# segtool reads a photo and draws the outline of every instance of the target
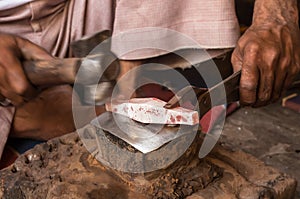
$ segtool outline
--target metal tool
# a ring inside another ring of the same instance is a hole
[[[211,88],[200,88],[189,86],[184,88],[178,92],[175,96],[170,99],[164,107],[169,109],[179,106],[180,102],[189,101],[194,101],[191,98],[191,92],[195,92],[197,99],[197,104],[199,107],[200,114],[199,115],[201,119],[213,106],[221,105],[225,103],[229,103],[234,102],[239,100],[239,84],[241,73],[241,71],[238,71],[227,78],[221,82]],[[212,104],[212,95],[215,97]],[[225,90],[225,93],[221,92]]]
[[[27,61],[23,63],[23,67],[26,74],[29,80],[33,85],[38,86],[49,86],[67,84],[74,84],[78,70],[86,70],[86,72],[81,74],[80,79],[76,81],[83,85],[83,90],[85,89],[84,87],[87,86],[88,90],[84,96],[83,102],[89,102],[95,99],[90,99],[89,94],[92,87],[100,91],[96,92],[97,96],[96,101],[102,101],[103,99],[108,97],[107,94],[111,90],[115,80],[117,78],[119,71],[119,67],[116,61],[111,64],[103,73],[102,77],[99,79],[98,75],[99,71],[103,70],[102,65],[102,61],[107,58],[105,54],[99,54],[95,56],[83,58],[77,58],[59,59],[36,61]],[[0,101],[4,101],[4,97],[0,96]],[[106,82],[102,86],[100,84]]]
[[[110,93],[114,84],[119,72],[119,66],[117,60],[112,53],[108,50],[110,43],[105,43],[104,47],[107,48],[93,55],[88,55],[93,48],[108,38],[111,34],[107,31],[100,32],[89,38],[84,38],[71,44],[74,55],[81,58],[74,58],[60,59],[58,58],[50,60],[30,61],[26,61],[22,63],[25,72],[30,82],[36,86],[45,86],[65,84],[74,84],[78,70],[86,70],[85,75],[81,76],[78,82],[83,84],[83,90],[89,90],[83,94],[83,102],[91,102],[98,101],[102,102],[105,98],[109,97],[109,93]],[[2,131],[0,137],[2,136],[2,145],[0,145],[0,159],[3,148],[2,148],[9,133],[10,129],[10,124],[14,115],[14,107],[0,107],[0,112],[2,119],[0,116],[0,128]],[[11,104],[5,97],[0,94],[0,106],[7,106]],[[104,70],[101,78],[94,74],[99,74],[99,70]],[[90,95],[91,90],[96,90],[96,95]],[[109,64],[108,68],[104,67]],[[84,89],[86,85],[87,89]]]
[[[77,78],[76,82],[83,85],[83,91],[85,90],[85,86],[87,86],[87,92],[83,95],[82,100],[83,103],[88,103],[96,100],[96,102],[101,101],[108,97],[108,94],[115,83],[115,80],[119,73],[119,65],[116,57],[110,50],[110,42],[109,38],[112,33],[109,31],[101,31],[89,37],[84,37],[77,41],[71,42],[71,50],[76,58],[56,58],[49,60],[25,61],[22,64],[25,73],[29,81],[36,86],[49,86],[67,84],[74,84],[76,77]],[[0,95],[0,102],[3,102],[2,105],[8,105],[8,103],[4,96]],[[96,90],[96,95],[90,95],[90,90]],[[76,76],[80,68],[80,76]],[[100,44],[102,45],[94,50],[92,50]],[[100,73],[104,74],[99,78]]]
[[[109,98],[113,88],[115,84],[115,81],[119,73],[119,66],[117,60],[112,53],[99,53],[94,55],[90,55],[83,58],[75,58],[59,59],[30,62],[25,62],[23,67],[26,74],[31,83],[37,86],[44,85],[73,84],[76,79],[76,84],[80,84],[81,91],[84,94],[80,94],[81,100],[83,104],[103,103],[105,99]],[[102,73],[101,77],[98,76]]]
[[[100,54],[92,55],[82,58],[70,58],[60,59],[58,58],[50,60],[32,61],[26,61],[23,63],[23,67],[26,74],[31,83],[37,86],[42,85],[70,84],[73,84],[76,78],[77,72],[81,66],[81,70],[86,70],[85,76],[79,81],[85,84],[94,84],[94,80],[100,78],[97,76],[95,77],[98,71],[104,70],[103,65],[104,60],[108,59],[107,57],[113,55],[104,54]],[[101,82],[115,80],[118,75],[119,71],[119,67],[117,62],[114,62],[104,71],[103,75],[99,81]]]

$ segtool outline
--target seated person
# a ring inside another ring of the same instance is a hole
[[[299,62],[300,51],[297,0],[282,1],[276,0],[256,0],[253,21],[249,29],[239,39],[239,29],[233,0],[206,1],[194,0],[137,1],[85,0],[81,1],[69,0],[25,0],[21,1],[6,1],[0,2],[0,53],[0,93],[16,107],[13,122],[0,125],[11,125],[11,136],[46,140],[75,130],[72,113],[72,87],[68,85],[38,89],[29,82],[22,68],[22,60],[48,60],[57,57],[63,58],[73,56],[69,46],[71,42],[104,30],[111,30],[114,36],[123,34],[124,40],[113,41],[112,50],[117,50],[131,43],[136,39],[152,42],[172,44],[172,50],[184,49],[186,47],[173,38],[151,31],[152,27],[167,29],[178,32],[194,40],[210,52],[221,53],[226,49],[235,48],[232,57],[234,71],[242,70],[240,85],[240,99],[242,104],[253,106],[262,106],[279,99],[283,91],[289,86],[300,69]],[[167,53],[156,49],[150,50],[140,49],[135,52],[119,56],[121,68],[120,77],[149,58],[160,56]],[[134,80],[119,89],[123,92],[134,85]],[[152,35],[152,40],[143,36]],[[134,47],[138,47],[138,42],[135,42]],[[146,34],[141,30],[145,29]],[[134,36],[130,35],[130,30]]]

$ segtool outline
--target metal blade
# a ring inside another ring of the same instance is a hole
[[[179,105],[179,102],[191,101],[195,94],[198,99],[198,103],[201,115],[199,116],[201,117],[211,109],[212,105],[214,106],[223,104],[224,101],[228,103],[234,102],[239,100],[239,91],[238,89],[241,71],[238,71],[227,78],[213,87],[209,89],[205,88],[200,88],[189,86],[185,87],[175,94],[175,96],[170,99],[164,107],[169,109],[174,108]],[[214,104],[211,104],[211,96],[213,96],[218,100],[214,100]],[[221,92],[225,89],[225,93]]]
[[[179,91],[168,101],[164,107],[165,108],[169,109],[174,108],[178,106],[179,106],[180,102],[182,102],[182,104],[187,101],[192,102],[195,95],[196,95],[197,98],[209,90],[206,88],[199,88],[191,86],[186,86]]]
[[[210,89],[205,93],[198,98],[200,112],[202,116],[210,110],[214,106],[228,104],[239,100],[239,83],[240,79],[241,71],[238,71],[226,79]],[[215,128],[219,125],[215,125],[214,127],[205,137],[199,152],[199,157],[204,158],[214,147],[216,143],[217,143],[222,132],[222,128]],[[220,118],[225,118],[226,114],[225,109]],[[225,120],[221,120],[217,122],[219,122],[221,127],[223,126],[222,123]],[[213,103],[211,99],[214,99]],[[225,89],[225,94],[224,92]]]
[[[239,84],[241,73],[241,71],[238,71],[227,78],[213,87],[209,89],[198,97],[198,102],[200,113],[200,118],[204,116],[213,106],[223,105],[224,104],[228,104],[239,100]]]

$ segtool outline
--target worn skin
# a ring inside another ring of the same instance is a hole
[[[72,111],[72,93],[73,89],[70,85],[66,85],[40,88],[35,88],[28,80],[22,68],[22,61],[27,60],[44,60],[55,59],[42,48],[25,39],[12,35],[4,34],[0,34],[0,50],[1,54],[0,59],[0,94],[9,99],[16,108],[16,109],[11,128],[11,132],[10,136],[17,137],[38,139],[39,140],[47,140],[71,132],[75,130]],[[104,106],[96,106],[95,110],[97,114],[104,112]],[[77,98],[75,103],[80,103],[79,97]]]
[[[290,85],[300,70],[300,34],[298,26],[298,12],[296,0],[288,0],[284,1],[278,0],[256,0],[255,5],[253,22],[251,26],[239,40],[237,45],[232,55],[232,63],[235,71],[242,70],[240,85],[240,102],[244,105],[249,105],[255,107],[264,106],[279,99],[282,94]],[[133,62],[125,61],[120,63],[124,74],[130,69],[141,64],[137,61]]]
[[[283,91],[289,86],[300,69],[299,63],[300,47],[298,21],[298,13],[296,0],[288,0],[284,1],[276,0],[256,0],[254,14],[253,24],[240,39],[234,52],[233,51],[232,61],[235,71],[242,70],[242,75],[240,85],[240,94],[241,102],[246,105],[257,106],[265,105],[276,100],[281,96]],[[16,108],[16,112],[13,125],[13,135],[19,137],[28,137],[40,139],[48,139],[74,130],[74,126],[71,111],[71,88],[67,86],[50,88],[38,92],[28,81],[22,69],[21,60],[53,59],[45,50],[28,41],[12,35],[0,34],[0,93],[12,101]],[[135,61],[121,61],[121,73],[119,79],[125,74],[133,68],[143,63],[140,59]],[[120,95],[128,93],[128,87],[134,87],[134,81],[130,81],[125,84],[120,85]]]
[[[11,101],[13,105],[18,106],[28,101],[37,94],[36,89],[31,85],[27,79],[22,67],[21,60],[41,60],[54,59],[45,50],[41,48],[27,40],[11,35],[4,34],[0,34],[0,50],[1,54],[0,59],[0,91],[3,96],[7,98]]]
[[[298,13],[296,0],[256,0],[255,5],[253,22],[251,26],[240,39],[232,55],[232,63],[235,71],[242,70],[240,85],[240,99],[243,104],[254,106],[262,106],[275,101],[279,99],[282,94],[288,87],[299,72],[300,68],[299,62],[300,56],[300,34],[298,26]]]
[[[0,59],[0,87],[1,95],[9,99],[16,108],[14,119],[13,119],[11,136],[20,137],[33,138],[41,140],[45,140],[70,132],[74,131],[74,127],[72,115],[72,90],[71,86],[59,86],[48,88],[35,88],[28,80],[22,68],[22,60],[44,60],[55,59],[43,49],[27,40],[13,35],[4,34],[0,34],[0,50],[1,54]]]

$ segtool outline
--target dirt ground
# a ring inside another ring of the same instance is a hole
[[[283,107],[278,103],[261,108],[241,108],[228,117],[225,124],[221,141],[224,146],[229,146],[234,149],[241,149],[244,151],[253,155],[267,164],[276,168],[283,172],[288,174],[294,178],[297,179],[298,183],[296,198],[300,199],[300,119],[300,113],[295,112]]]

